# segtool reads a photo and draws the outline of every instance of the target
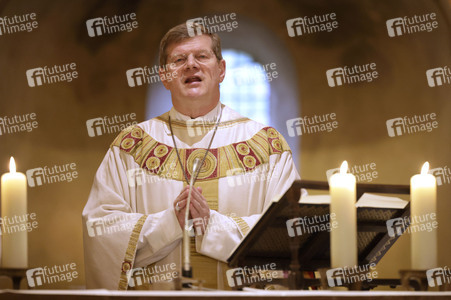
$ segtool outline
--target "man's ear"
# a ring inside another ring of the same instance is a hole
[[[166,73],[170,71],[164,71],[164,69],[163,68],[159,68],[159,76],[161,81],[167,90],[169,90],[169,87],[167,79],[168,78]]]
[[[226,63],[224,59],[223,59],[217,64],[219,64],[220,72],[219,76],[220,78],[220,83],[224,80],[226,72]]]

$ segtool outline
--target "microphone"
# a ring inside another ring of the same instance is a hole
[[[189,232],[190,230],[188,225],[189,211],[190,204],[191,198],[191,194],[194,182],[195,176],[199,167],[201,159],[197,158],[194,160],[192,173],[190,180],[188,200],[187,201],[185,215],[185,225],[183,237],[183,248],[184,256],[183,254],[184,261],[183,259],[182,275],[183,277],[192,278],[192,268],[190,262],[190,239]]]

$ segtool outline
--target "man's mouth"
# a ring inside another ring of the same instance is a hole
[[[184,83],[187,84],[188,84],[196,82],[200,82],[203,80],[198,76],[191,76],[186,78]]]

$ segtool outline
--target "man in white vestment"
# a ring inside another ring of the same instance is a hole
[[[284,138],[275,129],[248,119],[221,103],[219,85],[223,80],[226,73],[226,64],[222,57],[219,37],[215,34],[205,33],[193,37],[189,36],[186,25],[182,24],[171,29],[163,38],[160,45],[160,76],[164,85],[171,93],[173,106],[170,111],[160,116],[126,129],[118,135],[110,147],[96,174],[91,192],[83,213],[86,280],[88,288],[103,288],[115,290],[158,288],[160,283],[171,284],[171,279],[181,276],[182,244],[185,211],[189,192],[189,182],[193,176],[195,183],[191,193],[190,216],[195,228],[191,243],[191,262],[193,270],[193,278],[206,281],[204,286],[218,289],[228,288],[225,279],[226,261],[234,249],[249,231],[272,200],[276,200],[299,178],[290,149]],[[201,163],[199,173],[193,172],[193,163],[197,157]]]

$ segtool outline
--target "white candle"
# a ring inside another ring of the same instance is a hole
[[[22,173],[16,172],[16,167],[13,157],[10,158],[10,173],[3,174],[1,178],[1,190],[2,240],[2,251],[1,264],[2,268],[28,268],[28,262],[27,235],[27,230],[23,230],[23,226],[26,226],[25,218],[27,211],[27,187],[26,176]]]
[[[420,230],[428,223],[433,223],[436,219],[436,179],[432,174],[428,174],[429,163],[425,162],[422,168],[421,173],[413,176],[410,183],[411,193],[411,231],[411,265],[412,269],[421,270],[425,270],[437,267],[437,229],[432,229],[431,231],[425,230]],[[413,230],[414,226],[419,229]],[[419,225],[418,227],[414,225]]]
[[[356,209],[355,205],[356,201],[356,179],[353,174],[347,173],[348,165],[346,161],[341,164],[340,173],[334,174],[330,179],[330,194],[331,198],[330,209],[330,214],[335,214],[336,226],[331,226],[330,240],[331,254],[331,268],[350,267],[356,266],[358,257],[357,250],[357,232]]]

